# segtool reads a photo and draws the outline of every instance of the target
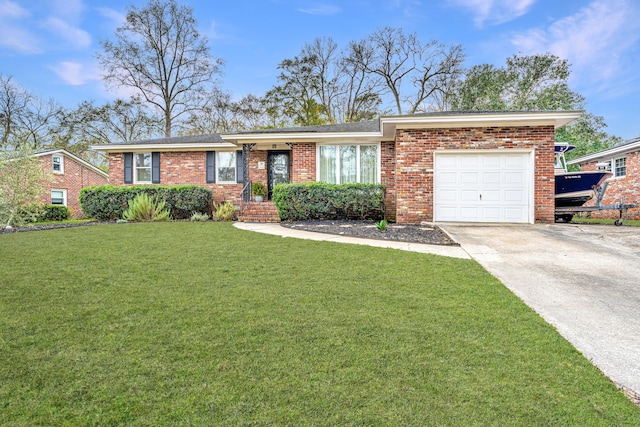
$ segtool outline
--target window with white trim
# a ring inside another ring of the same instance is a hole
[[[342,144],[338,145],[319,145],[318,152],[318,181],[336,184],[355,183],[378,183],[380,174],[379,149],[379,144]]]
[[[140,184],[150,184],[152,181],[152,153],[134,153],[134,182]]]
[[[67,191],[63,189],[52,189],[51,192],[51,204],[54,205],[60,205],[67,206]]]
[[[621,177],[626,176],[626,159],[627,158],[623,157],[622,158],[618,158],[613,160],[612,164],[614,165],[613,169],[614,177]]]
[[[216,179],[218,183],[237,183],[236,170],[236,152],[222,152],[218,151],[216,154]]]
[[[64,173],[64,163],[63,156],[61,155],[53,155],[52,158],[52,164],[53,172],[61,174]]]

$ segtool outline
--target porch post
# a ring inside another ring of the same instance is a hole
[[[243,195],[243,201],[247,202],[251,202],[251,195],[250,172],[250,167],[249,169],[250,161],[250,153],[251,149],[256,145],[254,144],[243,144],[242,153],[243,151],[243,176],[245,185],[245,189]]]

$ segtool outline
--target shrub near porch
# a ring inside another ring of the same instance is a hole
[[[273,201],[278,209],[279,216],[283,221],[317,219],[337,219],[378,220],[384,218],[385,210],[384,200],[385,194],[385,186],[376,184],[344,184],[340,185],[324,183],[278,184],[273,193]]]

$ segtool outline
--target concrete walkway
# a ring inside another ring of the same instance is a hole
[[[283,227],[276,223],[253,223],[235,222],[234,226],[239,229],[281,236],[311,240],[355,244],[385,248],[389,248],[422,253],[426,253],[457,258],[470,259],[470,256],[459,246],[432,245],[391,241],[367,239],[312,232],[291,229]]]

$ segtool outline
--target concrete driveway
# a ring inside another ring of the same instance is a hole
[[[548,225],[468,225],[439,224],[474,259],[500,280],[528,305],[538,313],[611,379],[631,396],[640,395],[640,228],[593,225],[560,224]]]

